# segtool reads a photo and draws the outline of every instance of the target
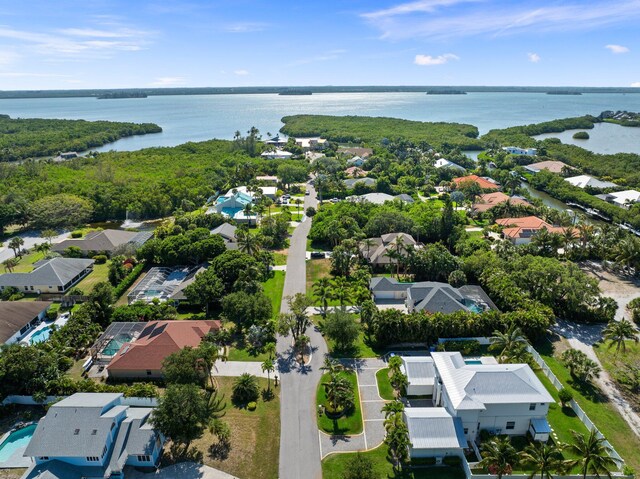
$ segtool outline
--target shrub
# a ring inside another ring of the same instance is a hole
[[[578,139],[585,140],[590,138],[589,134],[585,131],[578,131],[580,132],[576,132],[573,136],[573,139]]]
[[[259,388],[256,376],[247,373],[244,373],[235,380],[233,387],[232,400],[237,403],[242,404],[246,404],[257,401],[259,396]]]
[[[251,411],[254,411],[257,407],[257,403],[254,401],[252,401],[247,404],[247,409]]]
[[[458,456],[448,456],[444,457],[443,462],[445,465],[452,466],[459,466],[461,463],[461,458]]]
[[[135,281],[140,275],[144,267],[144,263],[138,263],[131,271],[114,289],[114,297],[119,298]]]
[[[463,356],[476,355],[481,353],[481,346],[478,340],[451,340],[438,344],[437,349],[439,351],[460,352]]]
[[[375,477],[373,460],[357,452],[346,464],[342,475],[342,479],[370,479]]]
[[[96,264],[105,264],[107,260],[107,256],[105,255],[94,255],[92,259],[94,260]]]
[[[558,393],[558,394],[561,404],[563,407],[573,399],[573,394],[568,390],[564,388],[562,388]]]
[[[82,231],[78,230],[71,232],[71,238],[81,238],[83,235]]]

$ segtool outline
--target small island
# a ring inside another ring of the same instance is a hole
[[[428,95],[466,95],[467,93],[466,91],[460,90],[429,90],[425,93]]]
[[[573,134],[573,139],[586,140],[590,138],[588,132],[584,131],[580,131]]]
[[[279,91],[279,95],[287,95],[285,96],[294,95],[312,95],[312,91],[311,90],[291,89],[287,89],[289,90],[284,90],[280,92]]]
[[[109,92],[97,96],[96,99],[119,99],[140,98],[147,98],[147,94],[143,92]]]
[[[577,91],[559,90],[556,90],[552,91],[547,91],[546,94],[549,95],[582,95],[582,93]]]

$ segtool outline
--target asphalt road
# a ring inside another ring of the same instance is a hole
[[[315,397],[317,385],[322,375],[321,367],[327,350],[326,343],[320,334],[312,327],[306,332],[310,338],[313,353],[309,364],[302,366],[296,363],[292,354],[292,338],[280,336],[277,343],[279,376],[281,381],[281,428],[279,474],[280,479],[322,479],[320,449],[315,407]],[[283,298],[305,292],[306,284],[306,267],[305,258],[307,237],[311,224],[311,219],[307,218],[296,229],[291,237],[289,250],[281,311],[286,312],[288,307]],[[310,206],[317,207],[316,193],[311,185],[306,185],[311,194],[305,197],[305,209]]]
[[[39,236],[40,232],[29,231],[16,235],[22,237],[24,241],[23,249],[30,250],[37,243],[42,243],[47,241]],[[13,236],[10,236],[5,240],[3,244],[0,244],[0,262],[7,260],[5,259],[13,258],[14,256],[13,250],[7,247],[8,243]],[[57,243],[67,238],[70,234],[68,231],[53,238],[52,239],[52,243]]]

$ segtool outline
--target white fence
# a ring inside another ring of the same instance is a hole
[[[48,396],[44,402],[40,403],[35,401],[32,396],[20,395],[9,395],[2,401],[2,405],[16,404],[17,405],[35,405],[50,404],[65,398],[69,396]],[[156,407],[158,403],[157,398],[135,397],[123,397],[120,404],[122,405],[134,407]]]

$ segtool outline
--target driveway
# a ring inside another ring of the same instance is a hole
[[[40,237],[40,231],[32,231],[28,232],[24,232],[13,236],[9,236],[0,247],[0,263],[15,256],[12,250],[6,246],[12,237],[19,236],[24,240],[24,244],[22,248],[29,250],[37,243],[42,243],[48,240]],[[52,243],[57,243],[70,236],[70,232],[66,232],[52,238]]]
[[[322,375],[320,368],[328,351],[326,344],[320,333],[311,327],[306,331],[311,340],[312,354],[309,363],[305,365],[299,365],[295,360],[292,349],[292,338],[288,336],[279,336],[277,341],[278,367],[281,380],[281,432],[279,464],[279,479],[321,479],[321,461],[315,406],[315,397],[317,385]],[[307,236],[311,226],[311,219],[307,218],[295,229],[290,241],[281,312],[288,312],[288,306],[284,298],[300,293],[305,293],[306,281],[306,266],[305,257]],[[310,206],[317,207],[316,190],[310,185],[306,185],[310,195],[305,197],[305,209]]]
[[[246,373],[259,377],[267,378],[267,373],[262,371],[262,363],[255,361],[225,361],[227,362],[217,361],[213,370],[214,375],[219,376],[225,376],[236,377]],[[273,379],[273,374],[271,374],[271,379]]]
[[[132,468],[126,468],[126,477],[130,479],[221,479],[239,479],[236,477],[205,465],[189,462],[184,462],[160,469],[156,472],[147,473],[143,473]]]

